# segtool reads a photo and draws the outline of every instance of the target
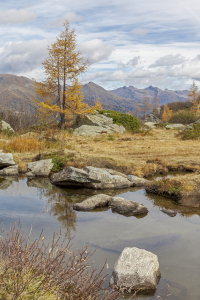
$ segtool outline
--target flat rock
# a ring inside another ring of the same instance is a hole
[[[73,207],[75,210],[88,211],[92,210],[99,207],[104,207],[109,205],[109,201],[113,200],[112,199],[112,197],[104,194],[99,194],[88,198],[85,200],[83,202],[74,204]]]
[[[114,266],[114,269],[110,281],[110,285],[113,286],[113,285],[119,289],[123,292],[129,292],[138,290],[143,291],[149,291],[156,290],[161,275],[159,267],[158,257],[154,254],[145,250],[132,247],[134,248],[126,247],[122,252]]]
[[[130,187],[132,183],[128,179],[123,176],[117,175],[112,175],[112,170],[92,167],[89,166],[83,169],[80,169],[72,167],[68,167],[60,172],[53,174],[50,178],[52,183],[56,185],[74,188],[82,188],[103,189],[117,189]]]
[[[13,159],[13,155],[10,153],[0,153],[0,168],[8,167],[11,166],[15,165],[15,163]]]
[[[126,216],[132,216],[144,214],[148,213],[148,209],[144,206],[141,204],[125,199],[121,197],[114,197],[103,194],[99,194],[88,198],[80,203],[76,203],[72,206],[75,210],[88,211],[101,207],[109,207],[111,208],[113,212],[118,212],[116,213],[122,214]]]
[[[151,129],[155,128],[155,124],[156,124],[158,123],[150,122],[145,122],[144,125],[150,127],[148,128],[153,128]]]
[[[78,136],[94,136],[102,134],[111,134],[115,132],[119,133],[123,133],[125,130],[125,128],[123,126],[115,124],[112,124],[112,126],[104,125],[106,126],[95,126],[83,125],[78,128],[77,128],[73,131],[73,135]]]
[[[96,126],[102,126],[109,125],[113,124],[113,119],[102,114],[96,113],[94,114],[88,114],[83,117],[78,116],[74,125],[74,129],[75,128],[79,127],[83,125]]]
[[[185,126],[182,124],[168,124],[170,125],[166,125],[165,128],[168,129],[181,129],[181,130],[185,129]]]
[[[5,168],[1,170],[0,171],[0,176],[18,176],[19,174],[18,169],[18,165],[13,165],[15,166],[10,166]]]
[[[176,216],[177,214],[177,212],[173,210],[166,209],[162,209],[161,211],[166,214],[172,217]]]
[[[136,202],[125,199],[121,197],[114,197],[110,200],[109,205],[112,209],[113,212],[117,212],[117,213],[129,216],[132,216],[144,214],[148,213],[148,209],[143,205]]]
[[[35,161],[37,162],[32,162],[27,164],[27,171],[26,176],[29,177],[48,177],[53,167],[52,159],[44,159],[46,160]]]
[[[127,176],[128,180],[132,182],[132,186],[135,187],[141,187],[150,182],[149,181],[149,180],[142,178],[132,175],[129,175]]]

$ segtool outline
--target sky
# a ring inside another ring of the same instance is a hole
[[[70,27],[75,29],[77,37],[77,50],[80,50],[85,59],[89,59],[90,63],[89,70],[79,78],[83,84],[91,81],[109,90],[124,86],[134,86],[138,88],[145,88],[151,85],[164,89],[183,90],[189,88],[193,81],[200,87],[200,0],[194,0],[101,0],[97,1],[91,0],[36,0],[32,1],[26,0],[0,0],[0,74],[8,73],[35,79],[39,81],[44,80],[44,71],[41,64],[47,56],[47,46],[52,44],[63,29],[63,24],[66,19],[70,22]]]

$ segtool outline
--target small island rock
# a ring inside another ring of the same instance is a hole
[[[145,250],[136,248],[135,247],[131,248],[127,247],[122,252],[114,266],[114,269],[110,281],[110,285],[113,286],[113,285],[122,291],[130,293],[132,291],[140,290],[141,291],[149,291],[156,290],[161,275],[159,267],[158,257],[154,254]]]

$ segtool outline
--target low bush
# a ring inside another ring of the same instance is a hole
[[[119,112],[111,110],[103,110],[98,113],[103,114],[107,116],[112,118],[114,124],[123,125],[126,129],[128,131],[133,132],[141,127],[141,125],[139,121],[136,117]]]
[[[174,123],[189,124],[194,122],[198,120],[199,118],[200,120],[200,116],[197,114],[191,111],[187,110],[181,110],[177,112],[173,113],[169,121],[169,123]]]
[[[118,293],[113,290],[107,290],[103,288],[106,276],[104,267],[98,272],[89,261],[94,252],[90,253],[87,246],[76,252],[71,250],[70,239],[67,244],[66,238],[61,238],[62,234],[54,234],[50,245],[45,243],[41,233],[38,239],[32,242],[29,236],[25,237],[19,221],[18,225],[14,225],[10,224],[10,230],[6,232],[5,228],[1,228],[0,251],[0,297],[7,300],[16,299],[23,300],[28,299],[32,300],[36,299],[47,300],[60,300],[64,299],[83,300],[91,299],[96,300],[113,300],[118,298]]]
[[[176,136],[180,136],[182,140],[191,140],[200,138],[200,124],[193,124],[192,128],[187,130],[183,131],[179,134]]]
[[[42,141],[38,141],[38,139],[37,138],[21,137],[15,137],[6,144],[3,148],[4,152],[26,152],[35,151],[39,151],[44,149],[44,142]]]

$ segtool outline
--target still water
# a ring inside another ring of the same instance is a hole
[[[54,229],[59,233],[60,225],[63,233],[67,233],[74,237],[73,242],[73,249],[79,249],[88,244],[91,250],[99,248],[93,257],[95,267],[101,268],[107,258],[109,279],[111,275],[114,265],[122,250],[126,247],[136,247],[145,249],[154,253],[158,256],[162,276],[155,295],[145,297],[148,299],[156,299],[159,294],[163,298],[167,290],[167,285],[170,286],[170,294],[166,299],[177,300],[200,300],[200,208],[195,208],[181,207],[177,205],[169,199],[146,193],[144,189],[131,188],[126,190],[104,191],[95,191],[86,189],[63,189],[52,186],[48,179],[36,179],[28,180],[25,178],[0,178],[0,218],[6,228],[9,228],[11,211],[12,213],[12,222],[18,222],[20,216],[22,228],[28,236],[32,224],[34,224],[31,237],[37,239],[42,230],[46,242],[52,241],[51,240]],[[145,205],[149,211],[147,215],[141,218],[123,216],[104,209],[90,212],[78,212],[73,210],[72,205],[73,203],[82,201],[88,197],[98,193],[104,193],[115,196],[121,196],[129,200],[132,200]],[[176,209],[178,212],[175,217],[170,217],[161,211],[162,208],[169,209]]]

